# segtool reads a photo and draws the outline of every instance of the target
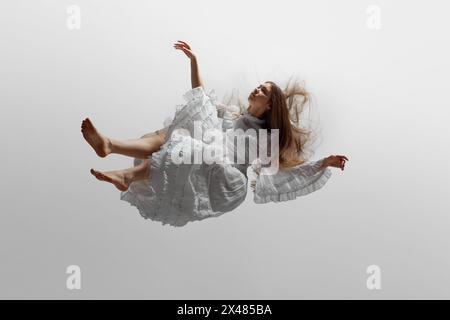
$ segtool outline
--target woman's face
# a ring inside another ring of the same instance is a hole
[[[250,93],[248,98],[249,106],[247,110],[252,116],[260,118],[264,115],[266,111],[270,109],[269,103],[271,91],[271,84],[266,82],[266,83],[260,85],[256,88]]]

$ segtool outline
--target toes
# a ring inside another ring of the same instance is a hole
[[[84,132],[88,130],[89,128],[87,123],[86,120],[83,120],[81,126],[81,131]]]
[[[97,172],[96,172],[92,170],[91,169],[91,173],[95,178],[99,179]]]
[[[110,178],[99,171],[97,171],[93,169],[90,170],[90,171],[92,175],[94,175],[98,180],[103,181],[112,182],[112,180]]]
[[[93,126],[93,125],[90,119],[88,118],[85,119],[86,122],[85,122],[87,126]]]
[[[90,170],[92,171],[90,171],[92,175],[94,175],[96,178],[100,179],[101,175],[101,174],[100,172],[93,169]]]
[[[105,181],[106,180],[104,175],[100,172],[96,172],[95,176],[98,180],[103,181]]]
[[[113,182],[112,178],[111,178],[108,176],[102,173],[100,173],[101,176],[103,180],[109,182]]]

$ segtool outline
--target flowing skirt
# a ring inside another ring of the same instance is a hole
[[[217,217],[236,208],[245,200],[247,189],[247,179],[245,175],[230,164],[185,163],[179,163],[173,159],[174,151],[179,150],[185,150],[184,145],[200,152],[206,143],[201,139],[196,139],[194,132],[204,132],[212,129],[221,130],[222,122],[217,116],[215,91],[213,90],[207,95],[202,87],[197,87],[186,92],[183,96],[186,103],[178,108],[167,130],[165,142],[160,149],[149,157],[149,175],[148,179],[132,182],[127,191],[121,192],[120,199],[129,203],[137,208],[142,217],[173,226],[183,226],[192,221],[198,221],[210,217]],[[138,165],[142,160],[135,158],[134,165]],[[179,134],[180,129],[184,129],[184,134]]]

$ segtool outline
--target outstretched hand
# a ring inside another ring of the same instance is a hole
[[[348,161],[348,159],[346,156],[340,155],[332,155],[326,158],[326,162],[327,166],[341,168],[341,170],[344,170],[345,165],[345,161]]]
[[[195,54],[193,53],[191,48],[186,42],[178,40],[178,42],[174,44],[174,48],[179,50],[183,51],[190,60],[192,60],[196,58]]]

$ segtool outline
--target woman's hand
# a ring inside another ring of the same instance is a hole
[[[191,83],[192,89],[199,87],[203,88],[203,84],[199,73],[197,60],[196,57],[192,51],[191,47],[185,42],[181,41],[178,41],[178,42],[174,44],[174,48],[183,51],[190,60],[191,61],[190,66],[191,64]]]
[[[348,159],[346,156],[340,155],[331,155],[325,159],[324,164],[326,167],[329,166],[334,167],[341,168],[341,170],[344,170],[345,165],[345,161],[348,161]]]
[[[183,51],[186,55],[191,61],[196,59],[196,57],[191,48],[186,42],[180,41],[178,39],[178,42],[174,44],[174,48],[179,50]]]

